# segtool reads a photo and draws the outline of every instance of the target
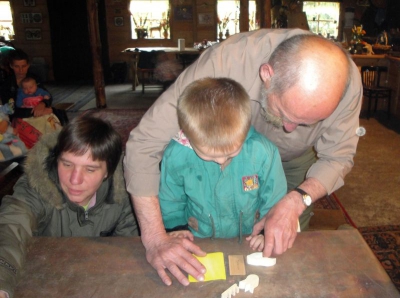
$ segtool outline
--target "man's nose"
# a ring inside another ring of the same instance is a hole
[[[286,132],[291,132],[295,130],[297,128],[298,124],[287,122],[283,121],[283,126]]]

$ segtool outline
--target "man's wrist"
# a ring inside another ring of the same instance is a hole
[[[307,207],[309,207],[312,203],[313,201],[310,195],[305,191],[302,188],[298,187],[296,188],[293,189],[293,190],[301,195],[301,197],[303,204]]]
[[[292,203],[299,217],[302,214],[306,208],[302,200],[302,198],[301,194],[293,190],[287,194],[288,199],[292,202]]]

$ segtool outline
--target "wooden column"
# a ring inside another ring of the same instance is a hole
[[[249,30],[249,4],[247,0],[241,0],[240,3],[240,11],[239,24],[239,28],[240,32],[250,31]]]
[[[99,31],[98,14],[98,0],[87,0],[88,22],[90,43],[92,55],[93,65],[93,74],[94,84],[96,99],[96,104],[97,108],[105,108],[107,107],[106,103],[105,92],[104,73],[101,61],[101,43]]]
[[[264,12],[262,16],[261,23],[261,28],[271,28],[271,22],[272,24],[271,17],[271,5],[272,7],[271,1],[273,0],[264,0],[262,1],[263,7],[262,11]]]

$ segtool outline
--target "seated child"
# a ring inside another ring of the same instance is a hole
[[[38,88],[37,83],[35,79],[31,77],[25,77],[21,82],[21,88],[18,89],[16,105],[19,109],[20,107],[25,108],[32,108],[38,105],[44,99],[50,99],[50,93],[42,88]]]
[[[61,130],[62,127],[60,121],[57,116],[53,113],[53,109],[50,107],[46,107],[45,115],[37,117],[21,118],[17,118],[12,121],[16,132],[27,148],[31,149],[41,136],[52,132]],[[16,104],[16,108],[35,108],[41,101],[50,99],[50,93],[43,89],[38,87],[35,79],[31,77],[26,77],[21,82],[21,88],[18,89]]]
[[[12,127],[7,114],[0,112],[0,162],[11,160],[18,157],[25,155],[27,153],[27,149],[23,142],[19,138],[15,133]],[[0,107],[2,108],[8,105],[5,105]]]
[[[195,237],[227,238],[239,237],[240,242],[243,235],[251,234],[253,227],[287,192],[287,184],[280,157],[277,147],[254,129],[251,125],[251,108],[249,96],[240,84],[228,78],[206,78],[195,81],[187,86],[178,100],[177,114],[181,131],[169,144],[164,153],[161,165],[161,175],[159,197],[163,221],[168,232],[188,228]],[[264,244],[263,236],[247,237],[252,249],[262,251]],[[189,231],[181,231],[184,236]],[[172,236],[178,236],[175,231]]]
[[[3,105],[0,105],[0,113],[2,113],[8,115],[12,115],[14,112],[14,100],[12,99],[10,99],[9,102]]]

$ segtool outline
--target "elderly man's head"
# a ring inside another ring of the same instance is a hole
[[[263,93],[266,99],[263,103],[266,120],[277,126],[283,127],[287,133],[295,130],[298,125],[312,125],[330,116],[338,105],[347,87],[350,73],[350,58],[341,47],[326,39],[315,35],[298,35],[287,40],[278,46],[267,64],[263,64],[260,69],[260,76],[264,82]]]

